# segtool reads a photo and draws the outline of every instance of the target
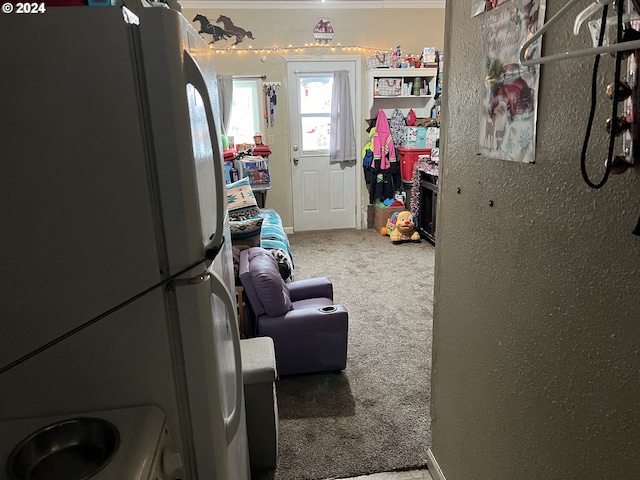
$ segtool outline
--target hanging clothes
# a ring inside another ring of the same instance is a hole
[[[393,166],[399,171],[396,155],[396,151],[386,115],[382,109],[378,113],[373,141],[373,155],[372,166],[373,174],[370,189],[370,203],[375,204],[377,200],[384,200],[388,198],[393,198],[395,190],[395,185],[392,177],[393,171]]]
[[[389,120],[390,131],[396,147],[402,147],[404,143],[405,133],[405,128],[407,124],[404,116],[400,110],[396,108],[392,113],[391,117]]]
[[[375,175],[374,168],[372,167],[373,157],[373,139],[375,132],[375,127],[371,127],[366,130],[369,131],[369,141],[363,146],[362,153],[363,165],[365,181],[368,186],[372,181]]]
[[[382,109],[378,113],[373,141],[374,150],[373,151],[373,162],[374,166],[383,169],[391,168],[390,167],[391,162],[396,162],[396,152],[388,121],[386,115]]]
[[[383,201],[394,197],[394,187],[390,169],[379,169],[374,171],[375,174],[372,178],[370,188],[370,196],[369,200],[371,204],[375,204],[379,201]]]

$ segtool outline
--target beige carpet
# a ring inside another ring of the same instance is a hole
[[[349,312],[349,347],[347,367],[343,374],[326,373],[285,377],[276,383],[280,417],[280,434],[277,470],[254,476],[261,479],[288,480],[312,480],[355,476],[378,472],[415,468],[426,465],[426,452],[430,442],[429,410],[434,256],[435,248],[426,241],[396,245],[372,230],[338,230],[323,232],[299,233],[290,236],[297,279],[327,275],[333,280],[336,303],[344,304]]]

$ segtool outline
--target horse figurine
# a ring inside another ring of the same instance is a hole
[[[199,21],[200,23],[200,29],[199,34],[207,33],[212,35],[213,39],[209,44],[214,44],[216,41],[224,39],[233,37],[235,35],[230,33],[215,25],[211,24],[207,18],[201,14],[197,14],[192,21],[194,22]]]
[[[254,40],[252,33],[234,25],[230,18],[220,14],[216,22],[223,24],[223,30],[227,33],[232,35],[236,37],[236,41],[232,45],[236,45],[241,42],[242,42],[244,37],[246,36],[251,39]]]

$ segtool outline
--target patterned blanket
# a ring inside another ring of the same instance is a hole
[[[293,281],[294,265],[288,237],[284,230],[280,216],[276,211],[269,209],[261,208],[257,216],[264,219],[262,224],[261,233],[260,246],[270,251],[278,263],[282,277],[287,281]]]

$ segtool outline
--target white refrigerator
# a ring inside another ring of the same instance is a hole
[[[249,468],[240,353],[222,159],[217,84],[212,51],[180,13],[166,8],[131,8],[134,12],[118,7],[56,7],[39,14],[5,14],[0,16],[0,88],[3,94],[0,103],[0,263],[4,272],[0,277],[0,420],[93,411],[156,404],[164,411],[182,461],[184,478],[206,480],[249,479]]]

